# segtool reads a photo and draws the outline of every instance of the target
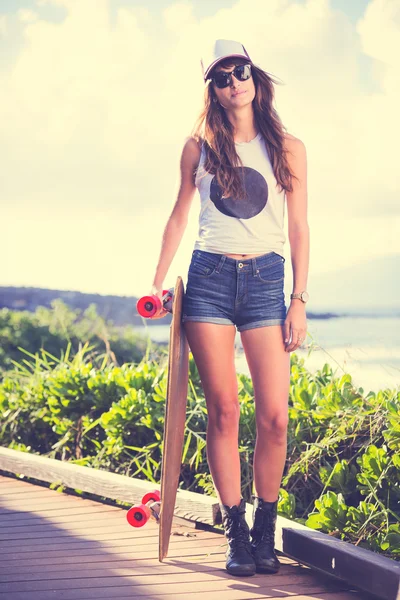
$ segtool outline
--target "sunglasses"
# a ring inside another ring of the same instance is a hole
[[[237,65],[231,72],[217,72],[214,76],[210,78],[215,84],[217,88],[222,89],[227,87],[232,84],[232,75],[234,75],[236,79],[240,81],[244,81],[248,80],[251,76],[251,64]]]

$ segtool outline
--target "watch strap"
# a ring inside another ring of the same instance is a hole
[[[301,293],[293,293],[290,295],[290,299],[299,299],[304,303],[306,302],[304,301],[302,296],[304,292],[299,292]]]

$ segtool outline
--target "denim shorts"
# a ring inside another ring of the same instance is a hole
[[[191,321],[206,322],[236,326],[238,331],[267,326],[284,324],[287,313],[284,292],[284,257],[272,251],[260,256],[244,260],[237,260],[227,256],[197,249],[193,251],[183,303],[182,322]]]

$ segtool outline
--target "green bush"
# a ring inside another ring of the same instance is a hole
[[[328,363],[313,376],[304,370],[304,361],[294,355],[292,364],[289,414],[290,418],[287,468],[282,484],[286,491],[294,494],[296,502],[296,515],[300,521],[311,527],[352,542],[363,547],[386,553],[394,558],[400,555],[400,435],[400,392],[388,389],[363,395],[363,388],[355,389],[348,373],[336,379]]]
[[[96,305],[92,304],[84,312],[70,309],[62,300],[58,299],[51,302],[52,308],[38,307],[34,313],[26,311],[16,311],[5,308],[0,309],[0,375],[12,367],[14,361],[26,360],[22,348],[30,354],[35,354],[44,349],[59,359],[69,343],[71,353],[77,352],[79,347],[88,342],[92,344],[93,351],[91,358],[101,364],[102,354],[107,354],[116,366],[127,362],[140,362],[148,350],[148,342],[131,327],[117,328],[97,314]]]

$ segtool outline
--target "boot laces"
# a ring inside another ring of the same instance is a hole
[[[240,518],[228,518],[226,522],[226,528],[227,538],[234,538],[234,543],[236,547],[242,547],[249,548],[250,546],[249,533],[245,525]]]
[[[262,514],[262,520],[260,524],[260,527],[256,529],[255,533],[255,537],[259,543],[264,542],[273,547],[274,543],[274,526],[273,528],[274,520],[274,516],[270,513],[267,512]]]

